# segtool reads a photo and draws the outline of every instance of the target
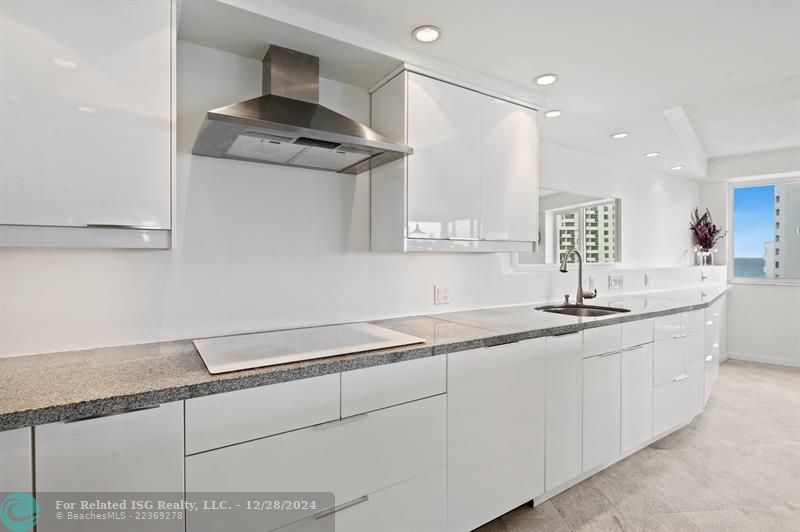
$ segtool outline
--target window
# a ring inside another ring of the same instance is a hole
[[[800,182],[794,180],[755,185],[735,186],[732,190],[733,230],[730,236],[733,249],[733,277],[737,279],[765,279],[796,280],[800,279]],[[781,207],[775,207],[780,203]]]
[[[597,204],[580,207],[570,207],[556,211],[556,221],[558,249],[558,261],[562,260],[566,253],[570,251],[573,247],[577,247],[582,254],[586,263],[611,262],[616,261],[615,254],[616,246],[615,229],[612,222],[606,221],[608,215],[603,216],[604,220],[600,221],[601,211],[612,212],[615,207],[615,201],[603,204]],[[600,249],[608,250],[608,253],[601,253]],[[574,262],[576,257],[572,256],[569,261]],[[568,227],[564,224],[569,223]]]

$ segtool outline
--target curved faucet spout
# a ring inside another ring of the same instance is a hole
[[[570,256],[574,254],[577,256],[578,268],[578,282],[576,302],[577,305],[582,305],[584,301],[584,298],[591,299],[597,296],[596,288],[593,292],[584,292],[582,286],[582,271],[583,259],[581,254],[577,248],[573,247],[563,257],[559,268],[562,273],[567,273],[567,263]]]

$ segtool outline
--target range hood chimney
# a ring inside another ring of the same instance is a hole
[[[210,111],[209,110],[191,152],[198,155],[318,169],[343,173],[356,174],[413,153],[411,148],[387,138],[368,127],[319,104],[319,57],[272,45],[263,59],[262,80],[263,96]]]

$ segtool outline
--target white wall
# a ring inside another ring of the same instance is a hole
[[[728,345],[728,358],[795,366],[800,366],[800,285],[779,285],[747,284],[738,282],[732,285],[728,298],[727,317]],[[701,200],[704,208],[709,208],[715,220],[724,222],[729,229],[732,224],[728,210],[728,199],[729,183],[725,181],[714,181],[701,184]],[[753,161],[773,159],[770,152],[762,158],[756,154],[741,158],[739,164],[733,164],[734,159],[728,158],[724,168],[734,178],[753,176],[763,176],[769,174],[770,164],[759,166]],[[731,232],[720,245],[716,258],[724,264],[733,236]]]
[[[738,359],[800,367],[800,285],[789,286],[773,285],[735,284],[731,289],[728,299],[728,358]]]
[[[549,270],[522,273],[511,269],[509,255],[421,254],[369,253],[369,176],[354,176],[192,156],[188,153],[206,110],[258,95],[261,63],[180,41],[178,51],[178,211],[177,216],[178,248],[168,251],[45,249],[0,249],[0,356],[214,335],[542,301],[575,291],[575,272],[565,275]],[[699,270],[681,267],[689,263],[688,211],[700,201],[696,181],[634,168],[617,161],[546,143],[542,148],[542,186],[622,198],[623,253],[626,269],[626,290],[643,290],[643,272],[654,267],[678,267],[651,271],[651,289],[699,283]],[[362,90],[322,79],[321,103],[366,122],[369,96]],[[432,286],[439,281],[450,287],[452,305],[433,306]],[[591,270],[601,294],[604,290],[603,270]]]

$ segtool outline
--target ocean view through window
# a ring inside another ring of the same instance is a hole
[[[737,187],[733,189],[733,270],[734,278],[746,279],[783,280],[800,279],[800,182],[776,182],[762,185]]]

